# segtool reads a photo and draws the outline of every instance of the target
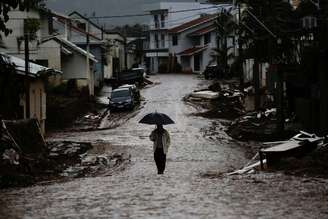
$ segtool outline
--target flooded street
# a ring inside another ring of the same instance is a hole
[[[116,151],[131,154],[131,163],[121,171],[114,172],[107,176],[75,179],[69,182],[46,185],[39,185],[26,188],[2,190],[0,196],[0,218],[158,218],[328,218],[328,181],[324,179],[290,176],[277,173],[264,173],[251,175],[224,177],[204,177],[207,172],[228,172],[240,167],[247,163],[244,148],[233,141],[222,131],[222,135],[216,140],[203,136],[204,130],[210,127],[212,120],[190,115],[195,112],[194,108],[182,101],[183,97],[203,83],[194,75],[182,75],[168,74],[152,76],[151,80],[160,83],[152,87],[142,90],[142,95],[145,99],[140,108],[130,120],[115,129],[91,132],[73,133],[56,133],[50,137],[55,140],[66,140],[85,141],[107,146],[100,149],[102,153]],[[165,127],[170,133],[172,143],[167,156],[167,167],[164,175],[158,175],[153,158],[152,143],[148,137],[154,126],[137,123],[145,114],[155,111],[163,112],[170,116],[176,123]]]

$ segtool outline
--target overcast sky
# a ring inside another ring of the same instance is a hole
[[[116,15],[142,13],[144,4],[163,1],[184,2],[193,2],[196,0],[47,0],[47,5],[49,8],[62,13],[68,14],[75,10],[79,12],[83,15],[92,16],[93,12],[97,16]],[[94,20],[96,23],[101,22],[99,23],[106,22],[106,28],[112,28],[117,25],[129,24],[142,23],[147,23],[147,17],[134,17],[132,18],[123,18],[105,19]]]

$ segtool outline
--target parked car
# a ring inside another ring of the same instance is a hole
[[[116,84],[134,83],[142,83],[144,80],[144,70],[141,68],[133,68],[135,69],[131,69],[125,70],[115,74],[113,82]]]
[[[218,79],[223,78],[223,72],[221,68],[219,66],[215,65],[209,65],[211,66],[207,66],[204,72],[203,73],[203,74],[206,80],[207,79],[212,79],[216,78]]]
[[[133,93],[134,99],[137,103],[138,102],[140,101],[140,92],[136,85],[134,84],[126,84],[119,87],[120,88],[127,88],[131,89],[132,93]]]
[[[146,76],[146,72],[144,68],[140,67],[136,68],[132,68],[132,71],[136,71],[143,75],[144,79]]]
[[[135,102],[133,93],[131,89],[129,88],[116,88],[118,89],[114,89],[111,93],[111,97],[109,99],[109,106],[111,110],[117,110],[130,109],[130,110],[134,108]]]

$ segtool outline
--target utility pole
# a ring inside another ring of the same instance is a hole
[[[221,26],[220,21],[220,12],[218,11],[216,20],[217,24],[217,50],[221,49],[220,48],[220,24]],[[216,58],[217,60],[217,66],[220,66],[220,56],[219,51]]]
[[[328,28],[327,27],[327,23],[324,11],[324,7],[321,7],[321,5],[318,5],[319,15],[319,70],[319,75],[320,97],[320,134],[324,135],[328,135],[328,90],[327,85],[328,81],[327,68],[327,62],[326,64],[327,54],[326,56],[328,46],[326,41]]]
[[[238,68],[240,72],[239,71],[240,77],[240,85],[241,90],[243,90],[244,84],[243,66],[243,51],[242,44],[241,33],[239,30],[238,37],[238,55],[239,63],[238,61],[239,67],[240,68]],[[240,30],[241,22],[241,11],[240,4],[239,2],[237,6],[238,8],[238,26]]]
[[[255,52],[253,68],[253,80],[255,96],[254,104],[255,106],[255,110],[258,110],[260,107],[261,102],[260,99],[260,86],[259,69],[259,50],[258,46],[259,42],[255,42]]]
[[[25,117],[26,119],[30,118],[30,89],[28,77],[29,77],[29,39],[29,35],[27,23],[27,21],[25,18],[24,23],[24,46],[25,64],[25,73],[26,77],[25,82]]]

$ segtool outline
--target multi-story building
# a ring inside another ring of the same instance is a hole
[[[198,73],[204,71],[207,65],[211,65],[216,64],[216,54],[215,50],[217,47],[217,36],[215,23],[217,16],[215,15],[205,15],[198,18],[175,27],[169,30],[169,50],[172,57],[181,65],[182,71],[187,72],[194,72]]]
[[[198,18],[205,13],[209,14],[213,14],[218,12],[218,6],[211,4],[202,4],[198,2],[158,2],[160,3],[147,4],[144,9],[146,12],[151,14],[151,19],[149,23],[149,34],[148,43],[145,49],[148,71],[153,72],[157,72],[161,71],[164,66],[168,65],[170,55],[171,51],[170,50],[171,38],[169,33],[169,29],[171,29],[182,24]]]

